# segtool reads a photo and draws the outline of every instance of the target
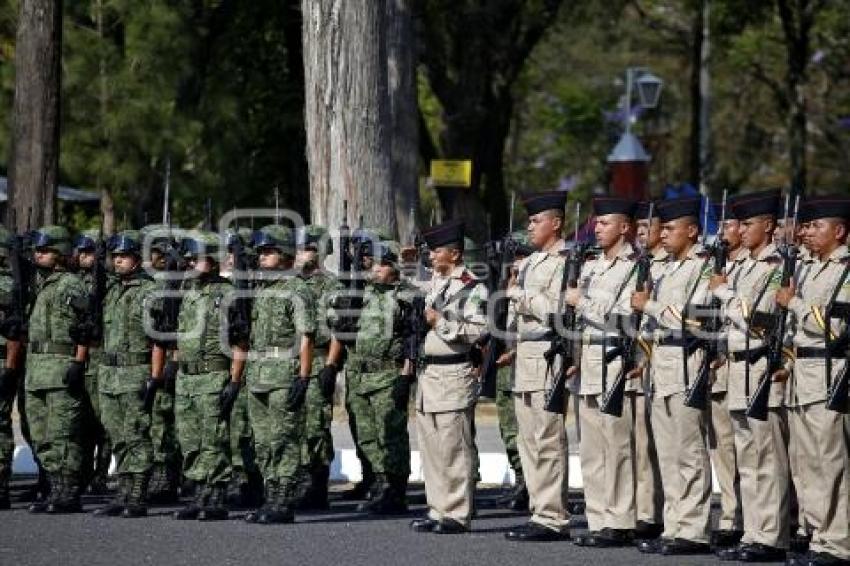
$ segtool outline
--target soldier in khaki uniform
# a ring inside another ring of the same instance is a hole
[[[416,407],[416,421],[423,464],[426,494],[429,510],[426,518],[413,521],[410,526],[414,531],[453,534],[469,531],[473,508],[475,450],[473,434],[473,416],[476,399],[477,376],[471,362],[470,349],[485,328],[487,291],[482,281],[467,269],[463,262],[464,242],[462,223],[450,222],[424,231],[423,236],[429,248],[434,274],[426,296],[424,316],[428,329],[421,350]]]
[[[720,513],[716,530],[711,534],[711,545],[715,548],[734,547],[742,537],[742,516],[740,486],[737,465],[733,427],[727,404],[727,386],[729,369],[727,365],[723,365],[713,370],[713,380],[710,403],[709,446],[710,457],[720,489]],[[727,248],[727,262],[724,272],[728,279],[734,277],[748,257],[748,253],[741,244],[740,222],[728,214],[722,227],[721,237]],[[727,210],[731,210],[736,198],[732,197],[727,202]],[[725,345],[725,336],[722,340]]]
[[[772,384],[767,421],[748,418],[745,411],[767,367],[767,359],[763,355],[756,357],[754,352],[763,351],[765,333],[771,325],[765,322],[776,312],[774,297],[781,277],[782,261],[772,241],[780,198],[779,190],[746,195],[736,200],[732,207],[732,213],[741,224],[742,239],[747,259],[730,275],[714,275],[709,286],[723,305],[728,345],[724,363],[721,367],[728,377],[727,405],[733,426],[743,508],[744,532],[740,545],[719,550],[717,555],[722,559],[748,562],[783,560],[788,544],[788,459],[785,443],[787,426],[783,409],[784,385],[780,383]]]
[[[651,420],[659,457],[665,500],[664,533],[659,541],[641,541],[638,546],[640,552],[670,555],[708,553],[710,549],[708,542],[710,513],[711,473],[707,444],[707,415],[705,411],[685,406],[685,396],[700,368],[703,354],[701,350],[692,348],[690,335],[695,329],[689,321],[688,309],[705,302],[710,271],[698,245],[700,199],[675,199],[659,203],[659,214],[662,225],[662,242],[669,256],[659,278],[652,282],[651,291],[635,292],[632,296],[632,307],[646,314],[648,328],[653,331],[655,338],[650,360],[653,394]]]
[[[518,541],[542,541],[565,540],[569,538],[566,502],[568,482],[567,437],[563,415],[544,410],[547,383],[551,382],[544,354],[549,348],[553,330],[549,325],[558,308],[565,260],[559,255],[565,244],[561,236],[563,227],[566,192],[551,192],[530,195],[523,200],[529,216],[528,230],[531,244],[539,250],[520,263],[518,276],[508,289],[509,307],[509,323],[517,331],[516,362],[514,396],[518,428],[518,446],[530,499],[531,520],[527,523],[506,533],[506,539]]]
[[[623,412],[620,417],[603,413],[601,407],[603,399],[614,383],[622,368],[622,356],[607,363],[605,357],[622,344],[620,321],[631,314],[629,301],[636,282],[636,253],[628,239],[632,231],[632,220],[637,202],[625,199],[607,197],[593,199],[596,241],[602,252],[598,257],[585,263],[582,270],[579,288],[567,290],[565,301],[575,308],[582,326],[581,379],[579,392],[581,437],[580,454],[589,534],[575,539],[575,544],[582,546],[605,547],[630,545],[635,527],[635,503],[632,442],[633,426],[631,403],[623,402]],[[635,384],[632,380],[627,387],[634,390]]]
[[[815,259],[805,280],[776,292],[776,302],[789,310],[793,317],[795,356],[789,416],[791,438],[799,451],[800,474],[805,480],[804,488],[798,493],[807,516],[811,517],[813,531],[808,556],[790,561],[794,564],[837,564],[850,562],[850,455],[848,449],[845,414],[827,409],[826,402],[830,388],[846,368],[846,343],[838,349],[834,341],[847,333],[846,315],[835,314],[835,302],[850,302],[850,254],[846,245],[850,212],[850,201],[845,197],[820,197],[803,202],[800,213],[800,221],[809,224],[804,236]],[[788,370],[780,370],[773,378],[782,379],[788,378]]]

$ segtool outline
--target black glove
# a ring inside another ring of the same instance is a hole
[[[179,365],[176,361],[170,360],[164,364],[162,378],[165,391],[169,393],[174,394],[176,390],[176,378],[179,367]]]
[[[399,375],[393,391],[393,397],[395,404],[397,410],[407,412],[409,403],[411,383],[411,378],[407,376]]]
[[[309,383],[309,378],[302,378],[296,374],[289,390],[287,400],[287,408],[292,411],[298,411],[304,403]]]
[[[220,420],[224,421],[229,420],[231,412],[239,394],[241,383],[232,381],[229,381],[219,395],[220,411]]]
[[[158,380],[151,376],[144,381],[139,392],[139,397],[142,402],[144,411],[149,414],[152,412],[157,390],[162,386],[162,380]]]
[[[5,368],[0,369],[0,397],[8,399],[12,397],[16,391],[18,379],[18,373],[16,369],[3,367]]]
[[[337,367],[333,364],[327,364],[320,372],[318,376],[320,390],[327,402],[332,402],[336,384],[336,378],[338,371]]]
[[[20,340],[25,333],[26,329],[24,321],[16,316],[13,316],[6,318],[0,322],[0,335],[1,335],[8,340],[16,341]]]
[[[69,365],[63,378],[63,383],[71,390],[78,391],[84,389],[85,381],[86,363],[84,362],[74,360]]]

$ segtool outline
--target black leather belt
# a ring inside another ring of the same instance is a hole
[[[582,341],[582,345],[615,347],[622,347],[624,344],[624,339],[620,337],[613,337],[609,336],[607,339],[600,336],[592,336]]]
[[[469,355],[464,353],[457,353],[457,354],[429,356],[423,356],[419,359],[425,365],[447,365],[460,364],[469,362]]]
[[[552,331],[548,331],[542,334],[538,333],[532,333],[520,334],[519,339],[520,342],[551,342],[552,339],[558,335]]]
[[[226,359],[216,359],[218,360],[179,362],[179,366],[180,372],[186,375],[193,375],[228,370],[230,367],[230,362]]]
[[[797,347],[795,353],[796,359],[825,359],[827,356],[827,348],[805,347]],[[838,351],[833,351],[830,357],[833,359],[837,359],[844,358],[846,354]]]
[[[151,356],[150,352],[102,352],[99,357],[99,360],[102,365],[113,367],[119,367],[143,365],[149,364],[151,360]]]

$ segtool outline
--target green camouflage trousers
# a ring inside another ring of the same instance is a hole
[[[375,473],[388,475],[409,477],[410,471],[410,448],[407,426],[408,416],[406,407],[402,410],[396,406],[394,396],[395,384],[379,389],[365,392],[361,389],[352,391],[349,397],[349,405],[356,416],[355,423],[357,438],[364,456]]]
[[[188,375],[178,372],[174,405],[177,435],[182,455],[184,477],[208,485],[226,483],[231,479],[230,434],[228,422],[221,418],[219,395],[229,379],[229,372],[225,370],[203,374]]]
[[[82,447],[81,443],[84,412],[84,400],[85,392],[65,389],[38,389],[26,391],[27,411],[33,450],[43,468],[52,476],[63,474],[79,478],[82,467]]]
[[[15,396],[15,390],[5,395],[0,395],[0,498],[5,498],[8,494],[8,484],[11,476],[14,447],[15,449],[12,422],[12,412]]]
[[[511,367],[506,367],[498,369],[497,380],[497,391],[496,402],[500,434],[504,444],[510,465],[518,478],[523,477],[522,469],[517,444],[518,428],[512,391]]]
[[[116,393],[101,391],[99,397],[102,421],[112,442],[112,452],[116,461],[116,473],[121,474],[145,474],[151,470],[153,459],[153,452],[150,434],[151,417],[143,409],[143,405],[139,398],[138,387],[134,390]]]
[[[230,444],[232,471],[233,476],[241,483],[246,483],[252,475],[260,474],[257,466],[253,432],[251,425],[249,413],[249,393],[246,388],[242,388],[236,400],[230,416]]]
[[[166,469],[176,471],[180,469],[181,463],[181,450],[178,444],[178,437],[175,422],[175,395],[169,392],[161,389],[157,391],[151,417],[151,429],[150,433],[153,446],[153,461],[155,466]]]
[[[84,458],[83,467],[84,473],[96,474],[100,470],[104,473],[108,471],[111,449],[108,434],[103,423],[100,407],[98,379],[99,363],[91,358],[86,373],[85,384],[87,396],[85,405],[86,413],[83,428],[83,436]]]
[[[288,387],[263,392],[247,390],[249,401],[249,412],[254,438],[258,466],[265,482],[275,481],[285,489],[294,489],[300,480],[302,460],[301,451],[305,422],[305,409],[303,405],[298,411],[291,411],[287,406]]]
[[[329,466],[334,459],[334,451],[331,430],[331,425],[333,417],[333,406],[331,402],[327,402],[321,392],[319,383],[316,378],[317,370],[310,382],[305,402],[305,427],[302,448],[302,462],[309,470]]]

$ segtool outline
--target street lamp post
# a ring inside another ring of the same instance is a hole
[[[641,199],[647,199],[648,170],[649,156],[638,139],[632,132],[632,100],[636,89],[641,106],[650,109],[657,108],[664,82],[644,68],[630,66],[626,71],[626,91],[624,108],[625,116],[625,129],[616,146],[608,157],[611,173],[611,192],[618,196]]]

